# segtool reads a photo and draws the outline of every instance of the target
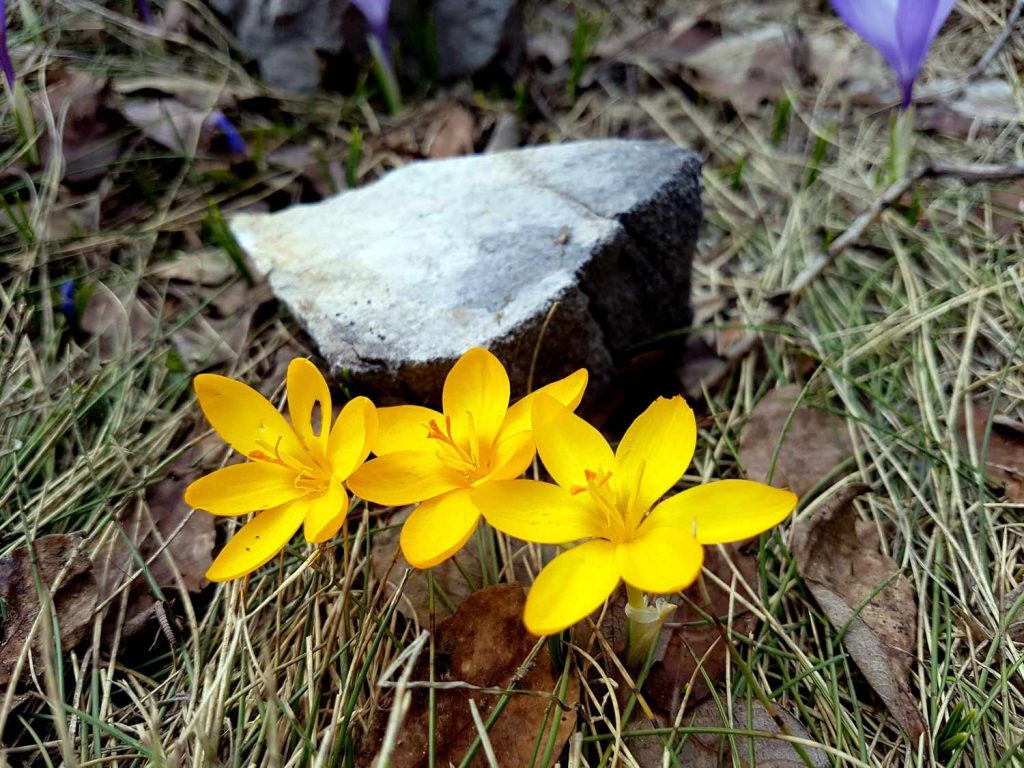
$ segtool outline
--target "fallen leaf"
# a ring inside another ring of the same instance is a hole
[[[0,650],[0,688],[12,684],[12,675],[35,623],[40,616],[41,604],[36,578],[50,596],[59,628],[61,645],[64,651],[74,647],[85,635],[93,620],[99,593],[90,558],[83,550],[84,535],[80,533],[47,535],[36,540],[30,546],[17,548],[0,560]],[[32,639],[32,652],[37,654],[46,635],[37,628]]]
[[[58,156],[62,163],[64,180],[79,184],[92,181],[105,175],[110,167],[120,156],[122,143],[118,132],[125,125],[122,113],[115,105],[109,80],[100,79],[85,73],[59,68],[47,73],[46,91],[38,95],[33,105],[33,111],[37,124],[41,127],[48,123],[47,113],[51,114],[60,136],[60,149],[56,151],[52,135],[40,144],[41,160],[46,167]]]
[[[211,110],[188,106],[174,99],[158,99],[145,102],[131,102],[125,105],[123,109],[126,118],[134,125],[150,140],[172,151],[189,157],[200,147],[202,138],[211,116]]]
[[[869,490],[866,485],[848,487],[827,502],[809,519],[797,524],[794,534],[792,550],[798,570],[814,597],[833,626],[842,633],[842,643],[864,676],[912,741],[916,743],[925,730],[925,723],[910,688],[911,670],[915,657],[917,607],[913,589],[894,562],[881,552],[878,528],[873,522],[860,520],[852,504],[855,498]]]
[[[561,707],[554,697],[562,686],[562,670],[554,668],[545,642],[529,666],[524,664],[539,639],[527,633],[521,619],[526,597],[521,586],[513,584],[488,587],[467,598],[455,614],[437,626],[435,679],[441,683],[459,683],[482,688],[520,691],[509,695],[506,705],[487,734],[500,766],[530,766],[539,740],[541,755],[549,742],[556,758],[575,727],[579,686],[574,674],[568,681]],[[479,735],[472,719],[469,702],[474,700],[485,723],[491,715],[502,696],[461,687],[435,689],[436,765],[458,765]],[[412,690],[412,701],[388,764],[394,768],[427,766],[429,701],[427,689],[418,686]],[[357,765],[369,766],[379,750],[387,715],[377,717],[357,760]],[[413,681],[429,680],[429,661],[424,653],[412,674]],[[485,766],[488,762],[481,748],[470,765]]]
[[[167,601],[179,593],[179,582],[189,592],[199,592],[207,583],[205,573],[212,562],[216,536],[213,516],[200,511],[193,512],[183,501],[184,488],[200,474],[194,467],[198,450],[190,447],[169,468],[166,477],[148,490],[144,500],[119,518],[117,535],[93,556],[104,601],[115,595],[104,629],[107,638],[118,630],[123,638],[133,636],[156,618],[155,607],[160,598]],[[116,624],[122,600],[126,602],[123,624],[119,629]],[[142,572],[142,562],[147,563],[148,576]],[[159,588],[163,595],[154,594],[153,583]]]
[[[132,345],[142,342],[153,332],[156,324],[155,318],[133,293],[118,294],[101,282],[88,285],[89,295],[79,323],[80,329],[91,337],[90,342],[94,346],[98,360],[105,361],[113,359],[126,353]]]
[[[159,279],[174,280],[204,286],[220,286],[238,272],[221,248],[203,248],[187,253],[179,253],[169,260],[160,262],[149,270],[150,276]]]
[[[1024,424],[991,413],[991,407],[975,402],[970,409],[970,432],[965,422],[960,425],[965,438],[972,438],[979,460],[984,460],[986,477],[994,484],[1003,486],[1006,500],[1012,503],[1024,503]],[[986,447],[986,432],[988,436]]]
[[[773,390],[757,404],[740,437],[739,459],[748,477],[761,482],[768,482],[777,487],[788,488],[801,497],[827,479],[854,454],[844,419],[824,410],[797,403],[803,390],[800,385],[786,385]]]
[[[807,764],[786,737],[813,740],[799,720],[788,711],[776,708],[774,717],[756,700],[737,700],[733,702],[731,714],[723,710],[724,702],[709,698],[682,720],[680,725],[689,728],[752,730],[764,733],[764,737],[733,736],[717,733],[678,735],[671,739],[673,762],[690,768],[717,768],[729,765],[757,766],[761,768],[807,768]],[[659,768],[664,764],[665,736],[626,737],[626,744],[641,768]],[[829,764],[827,753],[819,748],[804,746],[812,768],[827,768]],[[651,725],[638,718],[627,730],[649,729]],[[659,727],[670,727],[671,723],[662,723]]]
[[[443,112],[427,130],[424,153],[426,157],[433,159],[447,158],[470,154],[474,152],[476,124],[473,114],[459,105],[452,105]]]

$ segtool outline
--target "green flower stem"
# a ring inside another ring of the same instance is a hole
[[[386,55],[377,37],[371,34],[367,37],[369,47],[373,58],[375,74],[382,91],[389,114],[396,115],[402,106],[402,98],[398,82],[391,62]]]
[[[660,598],[654,605],[649,605],[643,592],[627,584],[627,604],[625,611],[627,618],[627,643],[625,665],[629,670],[641,670],[659,640],[664,623],[677,607]]]
[[[902,178],[908,173],[914,146],[914,134],[915,112],[913,104],[906,109],[897,111],[890,117],[889,134],[890,153],[889,160],[889,183],[893,183]]]

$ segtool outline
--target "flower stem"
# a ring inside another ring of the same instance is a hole
[[[892,183],[906,175],[909,169],[910,161],[914,146],[914,132],[915,112],[913,104],[892,114],[890,119],[889,132],[890,156],[889,154],[888,182]]]
[[[367,39],[373,59],[375,74],[382,91],[389,114],[396,115],[402,106],[402,99],[399,85],[390,59],[380,41],[374,34],[370,34]]]
[[[663,625],[675,609],[673,605],[660,598],[654,605],[649,605],[643,592],[627,584],[627,605],[625,609],[627,619],[626,668],[632,670],[642,670],[658,643]]]

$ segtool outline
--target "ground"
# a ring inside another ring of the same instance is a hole
[[[75,579],[27,618],[38,647],[30,656],[0,645],[0,673],[20,675],[0,698],[0,739],[10,765],[325,765],[363,763],[391,691],[377,684],[442,606],[410,591],[405,608],[383,581],[379,550],[394,546],[395,527],[384,510],[354,507],[345,537],[316,552],[296,538],[282,557],[247,580],[217,587],[201,582],[203,565],[227,531],[179,502],[186,479],[226,458],[202,420],[188,384],[200,369],[227,373],[273,393],[291,356],[316,354],[287,313],[248,272],[224,222],[238,209],[276,209],[374,179],[411,159],[480,150],[516,115],[524,144],[608,136],[668,139],[703,155],[706,226],[695,262],[695,338],[679,381],[701,416],[697,454],[687,482],[741,474],[745,425],[771,391],[789,383],[837,422],[849,455],[827,476],[813,478],[794,519],[755,543],[747,578],[737,573],[725,618],[750,617],[710,684],[721,712],[744,712],[758,694],[787,716],[725,725],[737,744],[756,730],[799,740],[825,765],[1019,765],[1024,732],[1019,611],[1024,520],[1021,513],[1024,279],[1021,181],[966,184],[954,173],[921,178],[892,200],[796,295],[793,281],[905,173],[889,152],[895,85],[877,57],[842,26],[825,3],[530,3],[528,76],[513,87],[404,83],[404,110],[388,117],[370,78],[338,77],[340,90],[304,97],[267,92],[203,3],[175,0],[160,9],[169,27],[142,25],[129,3],[7,4],[21,95],[0,100],[0,509],[0,556],[50,534],[66,534],[28,575],[63,569]],[[1022,160],[1024,36],[1011,35],[985,73],[972,71],[1004,29],[1010,2],[960,1],[934,47],[919,85],[912,167],[928,162],[1003,164]],[[830,508],[853,482],[871,486],[852,503],[861,523],[849,546],[879,538],[871,557],[890,564],[903,596],[909,714],[887,700],[852,647],[852,624],[833,625],[795,544],[797,528]],[[557,681],[584,680],[572,727],[538,754],[578,765],[655,764],[640,733],[677,744],[700,727],[676,730],[624,688],[605,655],[570,651]],[[203,122],[212,104],[224,111],[248,142],[245,154],[232,155],[223,133]],[[0,604],[0,643],[27,629],[13,622],[34,578]],[[181,109],[178,133],[148,129],[146,115]],[[500,543],[478,572],[484,581],[497,580]],[[925,737],[907,736],[919,716]]]

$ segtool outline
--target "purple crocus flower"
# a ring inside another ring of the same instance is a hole
[[[228,148],[232,154],[239,156],[247,154],[247,145],[237,128],[219,109],[210,114],[214,124],[223,135],[227,144]]]
[[[9,87],[13,91],[15,80],[14,71],[9,54],[7,42],[7,32],[5,0],[0,0],[0,65]]]
[[[75,284],[73,280],[69,278],[62,282],[59,289],[60,309],[62,313],[65,317],[70,327],[74,328],[77,327],[77,318],[75,298]]]
[[[136,0],[136,5],[139,16],[142,22],[147,25],[151,26],[155,25],[155,17],[151,3],[147,0]]]
[[[383,51],[388,54],[390,48],[388,24],[390,0],[352,0],[353,4],[357,7],[366,20],[370,32],[379,42]]]
[[[902,94],[902,107],[906,109],[911,103],[913,87],[931,45],[957,0],[830,0],[833,8],[846,24],[883,55],[895,72]]]

